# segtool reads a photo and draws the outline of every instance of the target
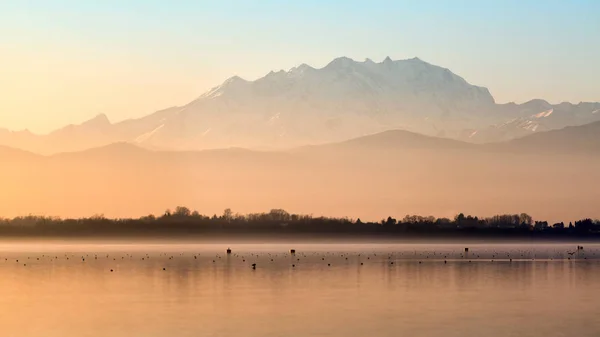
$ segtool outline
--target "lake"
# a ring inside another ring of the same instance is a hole
[[[147,243],[2,242],[0,246],[0,330],[2,336],[270,336],[504,336],[600,336],[600,245],[585,243],[582,251],[577,250],[578,243],[560,244],[534,244],[530,243],[494,244],[471,243],[455,244],[233,244]],[[232,249],[232,255],[225,254],[228,247]]]

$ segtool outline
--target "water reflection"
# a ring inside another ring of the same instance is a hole
[[[511,245],[471,246],[470,256],[462,256],[463,245],[296,245],[296,256],[289,255],[289,245],[233,245],[233,255],[225,255],[222,246],[192,245],[140,245],[130,246],[56,245],[51,246],[3,249],[0,256],[0,324],[4,336],[304,336],[312,335],[329,336],[508,336],[599,336],[600,324],[596,314],[600,309],[600,261],[593,259],[559,259],[555,257],[570,248],[559,245]],[[600,251],[598,246],[586,245],[586,253],[590,257]],[[523,257],[508,261],[508,255]]]

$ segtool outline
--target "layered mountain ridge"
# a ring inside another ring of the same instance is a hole
[[[422,135],[402,130],[385,131],[340,142],[302,147],[284,151],[255,151],[237,148],[196,151],[151,151],[130,143],[116,143],[84,151],[43,156],[0,146],[0,185],[6,193],[0,193],[0,216],[15,216],[33,214],[77,217],[101,214],[111,217],[126,217],[159,214],[169,207],[187,205],[212,215],[230,207],[237,212],[250,213],[272,208],[281,208],[295,212],[377,219],[382,214],[401,216],[412,213],[451,217],[461,212],[491,215],[499,212],[516,213],[526,211],[535,217],[560,221],[588,216],[600,217],[597,203],[600,193],[595,183],[600,168],[600,122],[590,124],[538,133],[508,142],[489,144],[474,144],[456,140]]]
[[[303,64],[286,71],[273,71],[254,81],[248,81],[236,76],[213,88],[185,106],[162,110],[144,117],[112,124],[105,114],[79,125],[70,125],[46,135],[37,135],[27,132],[0,131],[0,144],[44,154],[69,151],[77,151],[117,142],[127,142],[151,149],[188,150],[234,147],[277,149],[341,141],[383,131],[400,129],[427,135],[458,139],[475,143],[482,143],[508,140],[539,132],[600,121],[600,103],[564,103],[552,105],[542,100],[535,100],[522,104],[497,104],[487,88],[471,85],[466,80],[447,69],[430,64],[417,58],[394,61],[388,57],[379,64],[368,59],[360,62],[341,56],[320,69]]]

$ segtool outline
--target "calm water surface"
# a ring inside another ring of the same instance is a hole
[[[576,244],[468,244],[470,251],[465,256],[463,244],[324,244],[318,245],[282,244],[272,245],[232,244],[233,255],[225,255],[227,245],[175,244],[79,244],[1,243],[0,248],[0,328],[2,336],[344,336],[595,336],[600,336],[600,258],[600,245],[585,244],[584,251],[576,252]],[[289,254],[290,247],[298,250],[294,256]]]

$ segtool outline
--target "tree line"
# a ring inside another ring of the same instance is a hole
[[[274,209],[264,213],[238,214],[227,208],[221,215],[206,216],[179,205],[173,211],[167,210],[161,216],[150,215],[134,219],[110,219],[100,215],[77,219],[63,219],[56,217],[32,216],[17,217],[10,219],[0,219],[0,236],[144,236],[235,235],[276,235],[299,234],[332,236],[371,235],[390,237],[462,237],[469,236],[492,237],[600,237],[600,221],[589,219],[578,220],[567,224],[562,222],[550,224],[546,221],[536,221],[528,214],[507,214],[481,218],[461,213],[452,218],[436,218],[432,216],[407,215],[400,220],[390,216],[377,222],[346,218],[324,217],[314,217],[310,215],[293,214],[281,209]]]

